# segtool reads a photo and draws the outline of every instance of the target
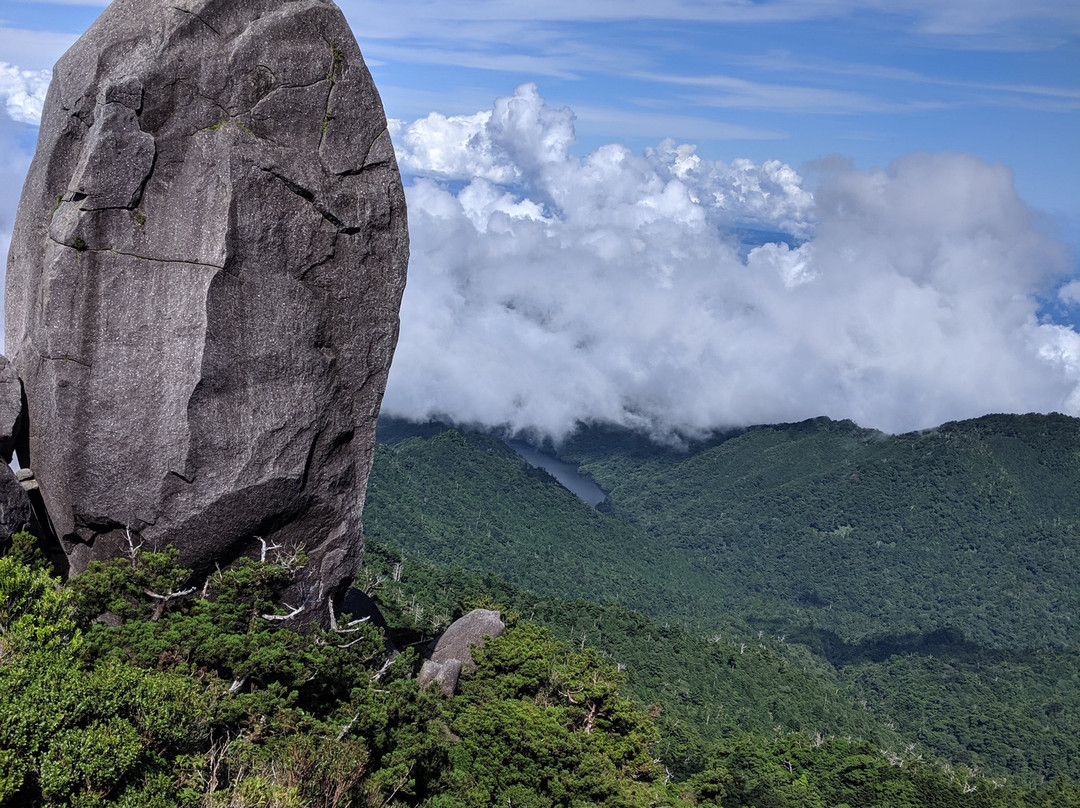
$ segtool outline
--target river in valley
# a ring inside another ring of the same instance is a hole
[[[606,499],[606,495],[591,477],[578,471],[578,467],[539,450],[527,443],[517,440],[509,440],[508,445],[532,466],[542,468],[550,474],[563,486],[594,508]]]

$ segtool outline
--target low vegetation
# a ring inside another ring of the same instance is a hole
[[[665,742],[656,720],[663,708],[628,698],[623,667],[584,642],[571,645],[537,623],[507,611],[508,631],[476,652],[477,667],[451,699],[420,691],[411,676],[418,661],[414,650],[390,656],[382,632],[366,622],[300,635],[275,620],[277,597],[304,557],[296,552],[260,562],[246,560],[191,589],[173,554],[141,552],[93,567],[66,585],[51,575],[22,538],[0,561],[0,806],[416,806],[439,808],[594,806],[809,806],[972,807],[1080,805],[1080,790],[1062,780],[1038,791],[987,779],[969,768],[889,752],[870,742],[801,733],[735,733],[705,744],[693,774],[675,777],[660,755]],[[432,571],[381,549],[364,575],[390,617],[390,633],[402,646],[422,640],[428,608],[446,609],[456,616],[476,603],[445,599],[458,585],[451,574],[437,604],[418,601],[418,586],[430,583]],[[502,584],[487,594],[472,592],[487,602],[507,588]]]
[[[894,439],[824,420],[718,437],[681,452],[647,445],[630,436],[584,432],[563,454],[583,462],[612,497],[599,511],[589,508],[490,436],[404,429],[378,450],[367,511],[368,555],[357,585],[377,598],[388,626],[340,618],[332,630],[295,633],[279,598],[305,560],[302,550],[275,548],[195,582],[173,552],[139,549],[65,582],[54,577],[24,534],[0,558],[0,806],[98,806],[462,808],[626,806],[770,808],[1080,808],[1080,649],[1069,612],[1076,590],[1075,532],[1080,449],[1075,418],[995,417]],[[464,675],[452,699],[416,686],[424,642],[477,605],[502,610],[509,630],[476,652],[477,670]],[[874,556],[902,551],[905,562],[874,566]]]

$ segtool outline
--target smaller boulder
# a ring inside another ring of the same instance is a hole
[[[425,660],[418,676],[418,684],[424,689],[433,683],[437,685],[443,694],[448,697],[452,697],[455,693],[457,684],[462,668],[461,660],[452,659],[442,663],[438,663],[431,660]]]
[[[476,668],[471,651],[472,646],[483,646],[487,637],[496,638],[506,630],[499,611],[476,609],[456,620],[436,641],[430,655],[432,662],[443,663],[452,659],[461,660],[465,672],[473,672]]]
[[[471,648],[483,646],[487,639],[499,636],[506,630],[499,611],[476,609],[458,619],[435,641],[418,677],[418,682],[422,688],[435,682],[446,696],[453,696],[461,671],[472,672],[476,670]]]

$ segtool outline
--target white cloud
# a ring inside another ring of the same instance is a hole
[[[689,144],[667,140],[639,155],[616,143],[574,157],[574,111],[549,108],[533,85],[525,85],[480,113],[392,122],[394,141],[407,176],[413,251],[401,336],[384,409],[418,419],[432,415],[562,435],[580,420],[602,420],[666,432],[801,419],[822,413],[897,432],[991,411],[1056,410],[1080,414],[1080,334],[1064,325],[1040,321],[1037,300],[1054,292],[1063,305],[1080,305],[1077,281],[1062,284],[1069,263],[1063,247],[1045,236],[1015,192],[1010,171],[961,154],[914,154],[867,173],[834,158],[820,164],[828,178],[812,196],[795,170],[779,161],[707,161]],[[18,123],[0,121],[0,178],[9,189],[0,206],[0,246],[5,246],[29,153],[18,141]],[[13,119],[31,121],[38,113],[48,73],[0,66],[0,96]],[[791,233],[789,243],[766,243],[746,253],[733,234],[734,227]]]
[[[383,25],[420,26],[426,22],[453,19],[465,21],[555,21],[608,22],[624,20],[677,20],[690,22],[763,23],[833,18],[856,13],[875,12],[906,16],[924,29],[937,33],[978,34],[1025,21],[1074,29],[1080,19],[1080,12],[1058,0],[897,0],[887,6],[870,7],[862,0],[826,0],[820,3],[801,0],[778,0],[766,3],[748,3],[743,0],[673,0],[660,4],[650,0],[594,0],[584,3],[573,0],[554,0],[541,4],[524,0],[443,0],[437,5],[425,0],[405,0],[400,4],[414,13],[403,13],[400,19]],[[377,18],[380,6],[373,0],[342,0],[341,5],[349,11]]]
[[[681,137],[709,140],[774,140],[788,138],[788,134],[782,131],[713,120],[700,116],[667,113],[653,109],[626,109],[591,106],[579,106],[574,109],[577,115],[576,128],[584,135],[607,136],[612,132],[632,132],[639,138],[665,139],[676,133]]]
[[[1039,322],[1037,298],[1061,282],[1069,264],[1064,248],[1043,235],[1015,191],[1010,171],[961,154],[912,154],[883,169],[861,173],[840,163],[813,198],[796,172],[779,162],[706,161],[689,145],[667,141],[641,155],[613,143],[578,159],[571,154],[573,112],[548,108],[530,84],[481,113],[454,119],[433,116],[396,127],[403,168],[419,177],[408,186],[413,252],[401,337],[385,404],[385,411],[418,418],[432,415],[562,435],[580,420],[605,420],[664,432],[799,419],[825,413],[896,432],[993,411],[1057,410],[1080,413],[1080,335],[1066,326]],[[786,231],[809,241],[760,245],[743,258],[731,232],[735,225]]]
[[[847,114],[867,112],[885,112],[906,109],[911,105],[882,101],[861,93],[812,87],[801,84],[775,84],[752,81],[737,77],[720,75],[696,76],[651,73],[643,72],[634,76],[639,79],[666,84],[696,87],[709,93],[695,97],[695,103],[705,106],[736,109],[761,109],[812,114]]]
[[[45,96],[51,77],[51,72],[47,70],[24,70],[4,62],[0,62],[0,99],[8,115],[17,122],[37,125],[40,120]]]
[[[1072,305],[1080,306],[1080,280],[1076,280],[1062,286],[1058,292],[1058,296],[1064,303]]]

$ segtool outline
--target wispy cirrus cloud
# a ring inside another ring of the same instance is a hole
[[[437,47],[376,44],[367,49],[367,53],[379,60],[396,61],[406,61],[413,64],[444,65],[456,68],[468,68],[569,79],[580,79],[580,74],[567,68],[568,61],[556,55],[541,55],[522,53],[501,53],[489,51],[465,49],[451,50]]]
[[[73,6],[96,7],[103,8],[108,5],[111,0],[21,0],[22,2],[42,6]]]
[[[788,132],[772,128],[756,127],[725,121],[714,120],[707,117],[673,113],[662,109],[635,109],[579,105],[574,108],[577,115],[577,129],[581,134],[598,135],[614,131],[633,132],[635,137],[659,140],[666,138],[705,140],[777,140],[791,137]]]
[[[883,19],[939,46],[984,47],[991,49],[1036,50],[1055,46],[1080,33],[1080,5],[1054,0],[898,0],[886,3],[857,0],[774,0],[770,2],[674,0],[660,4],[650,0],[553,0],[544,4],[523,0],[399,0],[393,20],[382,19],[384,6],[375,0],[342,0],[342,6],[358,18],[376,21],[367,35],[374,38],[450,33],[438,30],[448,22],[459,23],[611,23],[641,21],[753,25],[782,24],[860,16]]]
[[[863,81],[888,82],[896,84],[921,85],[963,91],[951,97],[953,104],[970,103],[974,100],[979,103],[1042,109],[1049,111],[1072,111],[1080,108],[1080,86],[991,81],[975,81],[930,74],[906,68],[868,63],[821,60],[812,61],[796,59],[786,52],[729,57],[732,63],[771,73],[782,73],[800,77],[804,82],[811,75],[853,78]]]
[[[935,102],[926,101],[902,102],[878,98],[864,93],[810,86],[802,84],[765,83],[727,75],[707,75],[703,76],[651,73],[635,73],[635,78],[656,83],[693,88],[710,92],[692,96],[687,99],[699,105],[724,108],[768,110],[808,114],[843,114],[892,112],[936,106]]]

